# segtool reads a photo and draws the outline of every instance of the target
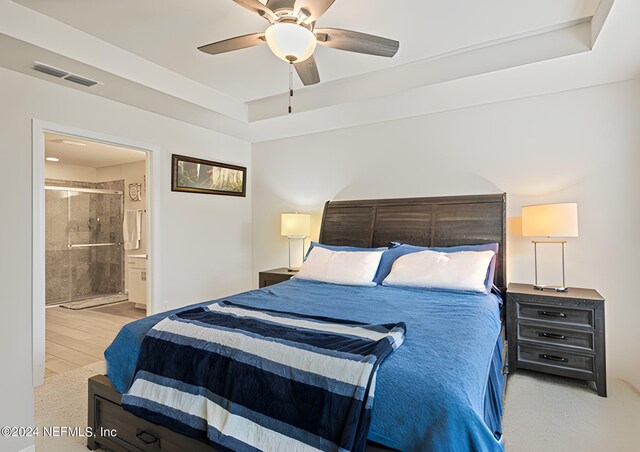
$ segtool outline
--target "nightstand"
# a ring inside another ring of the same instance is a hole
[[[604,298],[596,291],[591,289],[571,288],[563,293],[535,290],[531,285],[510,283],[507,290],[507,329],[510,373],[518,369],[526,369],[594,382],[599,396],[607,397],[606,385],[605,327]]]
[[[259,272],[259,287],[261,288],[280,283],[288,280],[296,274],[296,272],[290,271],[286,267],[269,270]]]

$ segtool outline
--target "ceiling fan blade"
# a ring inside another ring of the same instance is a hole
[[[224,40],[205,45],[198,47],[198,50],[213,55],[214,55],[251,47],[265,43],[264,33],[253,33]]]
[[[295,63],[294,66],[299,77],[305,86],[313,85],[320,82],[320,78],[317,66],[313,55],[305,60],[299,63]]]
[[[318,44],[328,47],[353,52],[388,57],[392,57],[398,52],[400,42],[377,36],[349,30],[330,28],[324,28],[320,29],[316,28],[315,31],[317,38]]]
[[[302,12],[306,18],[302,21],[308,24],[315,21],[325,13],[334,2],[336,0],[295,0],[294,12],[297,17]]]
[[[254,12],[258,14],[262,17],[273,23],[277,21],[277,17],[271,10],[258,0],[233,0],[234,2],[248,10]]]

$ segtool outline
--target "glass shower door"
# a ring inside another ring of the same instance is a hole
[[[75,300],[100,295],[122,293],[124,289],[124,254],[122,238],[123,199],[121,191],[96,189],[91,191],[76,192],[75,196],[70,196],[70,221],[69,246],[71,250],[72,267],[71,282],[71,299]]]
[[[68,211],[69,207],[67,191],[51,190],[45,190],[45,232],[45,245],[46,304],[55,304],[70,300],[70,251],[68,247]]]
[[[46,251],[47,257],[46,304],[55,304],[79,300],[102,295],[123,293],[124,289],[124,252],[122,241],[123,191],[117,190],[64,187],[46,187]]]
[[[69,190],[68,245],[70,252],[70,288],[69,301],[87,298],[95,293],[93,281],[92,262],[92,249],[91,245],[95,243],[91,239],[91,228],[92,222],[91,208],[93,193]]]

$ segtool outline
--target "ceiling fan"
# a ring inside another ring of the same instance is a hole
[[[331,48],[366,54],[388,57],[393,57],[399,49],[399,41],[353,31],[333,28],[316,28],[315,23],[329,8],[336,0],[242,0],[232,0],[236,3],[266,19],[270,24],[266,31],[236,37],[198,47],[203,52],[213,55],[251,47],[266,43],[277,57],[292,64],[304,85],[312,85],[320,82],[320,77],[313,53],[317,44]]]

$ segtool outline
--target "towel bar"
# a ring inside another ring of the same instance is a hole
[[[106,246],[123,245],[123,242],[118,242],[116,243],[109,243],[89,244],[70,244],[69,243],[68,248],[72,249],[73,248],[97,247]]]

